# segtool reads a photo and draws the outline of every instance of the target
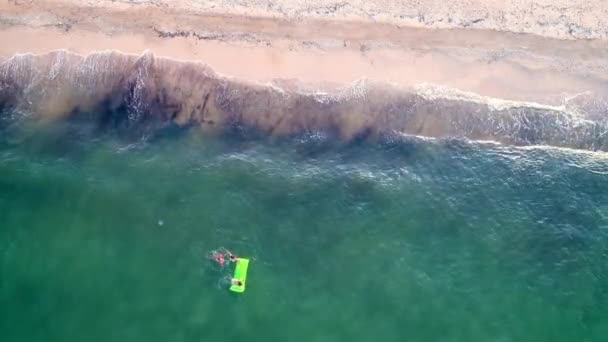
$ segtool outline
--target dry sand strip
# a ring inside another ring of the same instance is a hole
[[[115,9],[121,11],[130,10],[134,7],[143,8],[154,8],[168,12],[177,10],[195,15],[206,14],[232,15],[281,19],[296,21],[311,19],[322,19],[334,21],[352,21],[374,23],[385,23],[405,27],[442,28],[454,29],[459,28],[479,29],[518,33],[528,33],[546,37],[566,39],[608,39],[608,2],[601,0],[458,0],[443,1],[431,0],[349,0],[309,0],[305,1],[289,0],[90,0],[84,1],[64,0],[60,1],[20,0],[10,0],[7,2],[22,7],[37,7],[42,8],[59,7],[68,8],[78,6],[89,8]]]
[[[434,1],[390,2],[385,1],[340,3],[333,1],[310,1],[305,4],[295,1],[99,1],[54,1],[15,0],[0,3],[0,58],[6,59],[17,53],[42,53],[58,49],[66,49],[83,54],[109,49],[140,55],[147,49],[158,56],[206,63],[219,73],[240,78],[265,82],[275,79],[295,79],[310,83],[350,83],[362,78],[388,82],[407,87],[430,83],[499,98],[557,104],[567,97],[582,93],[604,94],[608,88],[608,48],[606,22],[598,17],[607,11],[603,1],[513,1],[507,4],[497,1],[451,1],[447,3]]]

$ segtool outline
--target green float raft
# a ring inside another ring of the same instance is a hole
[[[230,291],[241,293],[245,291],[246,285],[246,281],[249,259],[241,258],[237,258],[236,264],[233,278],[237,280],[241,281],[242,285],[231,284]]]

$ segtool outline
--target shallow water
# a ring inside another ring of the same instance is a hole
[[[144,141],[129,142],[112,134],[97,134],[59,127],[3,133],[0,145],[0,325],[3,341],[214,341],[604,341],[608,329],[608,158],[605,154],[544,148],[514,148],[452,140],[424,140],[411,138],[379,144],[334,145],[314,136],[284,140],[243,140],[230,137],[208,139],[193,131],[177,132]],[[205,258],[209,251],[222,246],[251,259],[247,291],[240,296],[229,292],[221,281],[231,270],[221,270]]]

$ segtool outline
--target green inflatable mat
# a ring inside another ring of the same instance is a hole
[[[242,282],[240,286],[235,284],[231,285],[230,289],[231,291],[241,293],[245,291],[246,285],[246,281],[249,259],[241,258],[237,258],[236,264],[233,278]]]

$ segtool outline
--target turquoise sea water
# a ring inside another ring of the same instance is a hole
[[[415,139],[379,144],[336,145],[312,137],[279,141],[206,138],[193,131],[133,143],[114,134],[68,134],[63,128],[47,128],[25,132],[3,132],[0,145],[0,331],[2,341],[544,341],[605,341],[608,331],[608,156],[600,153],[566,151],[549,148],[514,148],[452,140],[430,141]],[[208,252],[222,246],[251,259],[247,291],[240,296],[229,292],[221,280],[229,274],[206,259]]]

